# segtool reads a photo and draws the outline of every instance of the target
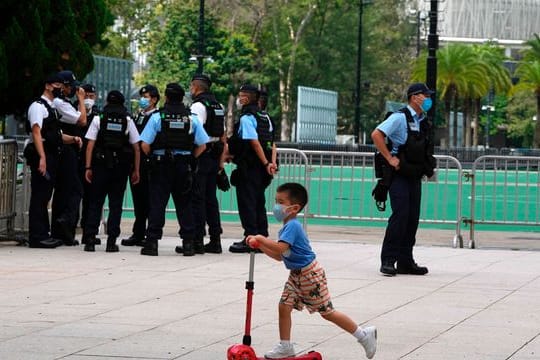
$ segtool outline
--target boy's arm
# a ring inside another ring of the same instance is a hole
[[[285,242],[281,241],[275,241],[261,235],[251,235],[247,237],[246,241],[249,246],[253,248],[258,248],[270,257],[278,261],[282,261],[282,254],[289,249],[289,245]]]

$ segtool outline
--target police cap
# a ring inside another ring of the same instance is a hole
[[[58,83],[63,83],[63,79],[56,73],[52,73],[54,74],[49,74],[45,80],[46,85],[47,84]]]
[[[407,91],[407,97],[409,97],[413,95],[422,94],[430,95],[430,96],[435,93],[434,92],[428,88],[426,84],[422,83],[415,83],[410,85]]]
[[[185,93],[184,89],[177,83],[170,83],[166,85],[165,94],[165,96],[171,101],[180,101],[184,98]]]
[[[58,72],[58,76],[61,78],[64,85],[72,86],[76,86],[80,84],[79,83],[76,78],[73,72],[69,70],[65,70]]]
[[[108,104],[122,104],[125,102],[125,98],[123,94],[120,91],[116,90],[111,90],[107,95],[106,100]]]
[[[258,97],[260,94],[260,92],[258,88],[254,85],[249,84],[245,84],[240,87],[239,92],[253,93],[257,95]]]
[[[208,86],[209,88],[212,84],[212,82],[209,76],[204,74],[196,74],[192,77],[192,81],[197,80],[205,82]]]
[[[153,85],[149,84],[146,85],[140,88],[139,93],[141,96],[146,93],[148,93],[151,97],[156,98],[159,102],[160,96],[158,89]]]
[[[96,93],[96,87],[94,85],[87,83],[88,84],[84,84],[80,87],[87,93]]]

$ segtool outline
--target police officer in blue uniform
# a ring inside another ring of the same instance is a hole
[[[268,237],[268,223],[265,202],[265,189],[270,183],[277,169],[276,149],[274,143],[274,127],[270,118],[266,113],[260,111],[258,104],[260,93],[257,87],[247,84],[240,88],[237,100],[237,105],[241,112],[239,121],[235,123],[233,134],[228,141],[229,151],[233,157],[233,161],[237,166],[231,175],[231,184],[236,186],[236,190],[239,214],[245,237],[242,241],[233,243],[229,248],[229,252],[238,253],[250,252],[250,248],[245,242],[246,236],[260,234]]]
[[[424,175],[432,177],[436,162],[432,155],[429,136],[431,125],[425,115],[432,105],[431,95],[435,93],[422,83],[416,83],[409,86],[407,92],[408,106],[391,115],[376,128],[371,134],[374,144],[389,166],[393,168],[393,172],[389,190],[392,213],[388,221],[381,252],[381,263],[380,272],[387,276],[394,276],[400,274],[424,275],[428,273],[428,268],[416,264],[413,253],[419,221],[421,200],[421,179]],[[388,140],[389,146],[384,140]]]
[[[121,241],[122,246],[143,246],[144,242],[150,205],[148,173],[149,159],[141,150],[140,172],[139,181],[137,184],[130,183],[133,202],[135,219],[132,229],[132,235],[128,238]],[[143,131],[151,116],[155,113],[159,111],[158,106],[160,95],[158,89],[150,83],[140,88],[139,92],[140,98],[138,103],[140,111],[135,118],[135,123],[140,135]]]
[[[30,135],[30,141],[24,149],[24,155],[31,170],[31,193],[29,211],[29,248],[54,248],[63,244],[62,240],[51,238],[48,210],[48,204],[52,195],[58,171],[58,166],[63,143],[72,144],[76,142],[75,136],[62,134],[59,121],[59,115],[54,107],[53,100],[62,96],[63,80],[55,73],[46,79],[42,96],[34,101],[28,109],[28,131]]]
[[[165,95],[165,103],[160,112],[152,115],[141,135],[141,148],[150,158],[149,180],[151,185],[150,190],[150,209],[145,243],[141,251],[141,255],[158,256],[158,240],[162,237],[167,203],[171,194],[174,201],[177,219],[180,226],[179,234],[182,240],[182,246],[175,250],[186,256],[194,256],[195,223],[193,218],[192,197],[192,191],[193,173],[196,169],[196,160],[205,149],[209,138],[201,123],[185,106],[182,101],[185,94],[184,90],[178,83],[171,83],[166,86]]]
[[[131,171],[131,182],[136,184],[139,180],[139,134],[124,105],[125,99],[121,92],[114,90],[108,93],[105,106],[101,114],[93,118],[86,136],[88,140],[86,157],[85,178],[91,185],[88,214],[83,231],[84,251],[95,252],[95,237],[98,231],[105,198],[108,197],[109,211],[107,222],[107,239],[106,252],[119,252],[116,240],[120,233],[120,224],[122,212],[122,205],[128,177]]]
[[[58,73],[63,82],[63,96],[55,99],[53,103],[60,115],[60,124],[63,133],[75,137],[77,143],[63,146],[59,167],[63,170],[58,173],[51,208],[51,232],[53,237],[62,239],[65,245],[79,245],[78,241],[74,237],[79,208],[83,193],[83,187],[79,172],[79,155],[82,145],[82,140],[87,122],[86,109],[84,105],[85,92],[83,88],[78,87],[78,83],[72,71],[65,70]],[[69,99],[77,95],[78,105],[76,109]]]
[[[211,140],[206,145],[206,149],[199,158],[198,167],[195,178],[193,196],[194,214],[196,226],[196,234],[194,247],[196,254],[211,253],[222,253],[221,238],[222,231],[217,194],[216,178],[220,167],[220,161],[224,148],[224,142],[226,142],[224,108],[210,91],[212,82],[208,76],[203,74],[195,74],[192,79],[190,86],[192,97],[191,111],[203,125]],[[210,237],[210,242],[204,246],[203,239],[206,234],[206,224],[208,224],[208,233]]]

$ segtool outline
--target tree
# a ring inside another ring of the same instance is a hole
[[[72,0],[39,1],[33,0],[7,3],[12,15],[0,24],[0,88],[5,95],[0,100],[0,105],[4,114],[15,113],[20,114],[24,112],[32,99],[41,93],[45,76],[50,72],[66,69],[72,70],[79,78],[83,78],[93,68],[93,60],[90,47],[99,42],[109,16],[103,0],[93,0],[80,3]]]
[[[530,47],[530,49],[525,50],[523,59],[518,66],[516,73],[519,78],[519,82],[516,86],[516,91],[527,91],[533,93],[536,99],[536,123],[533,140],[533,147],[536,148],[540,147],[540,37],[535,33],[535,38],[528,41],[527,43]]]

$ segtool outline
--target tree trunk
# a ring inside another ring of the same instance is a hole
[[[533,148],[539,148],[540,142],[540,93],[537,93],[536,96],[537,103],[536,116],[536,120],[534,136],[533,143]]]
[[[463,132],[464,146],[467,148],[471,146],[471,121],[472,103],[472,99],[468,96],[464,104],[464,112],[465,122]]]
[[[235,99],[236,99],[234,95],[230,94],[228,98],[226,121],[227,137],[229,137],[232,135],[234,127],[234,115],[233,110],[235,107]]]
[[[294,73],[296,61],[297,50],[305,28],[316,8],[316,4],[310,2],[307,12],[295,31],[294,26],[290,17],[287,17],[286,21],[289,29],[289,38],[292,43],[289,58],[289,65],[286,73],[280,65],[278,72],[279,76],[279,93],[281,109],[281,141],[291,141],[291,125],[290,117],[292,82],[294,78]],[[283,63],[283,54],[280,49],[276,20],[274,18],[274,36],[276,43],[276,49],[278,49],[278,59],[282,65]]]
[[[479,133],[479,126],[480,128],[479,120],[479,110],[481,106],[481,98],[476,98],[474,104],[474,121],[475,125],[473,129],[473,147],[476,148],[478,147]]]

